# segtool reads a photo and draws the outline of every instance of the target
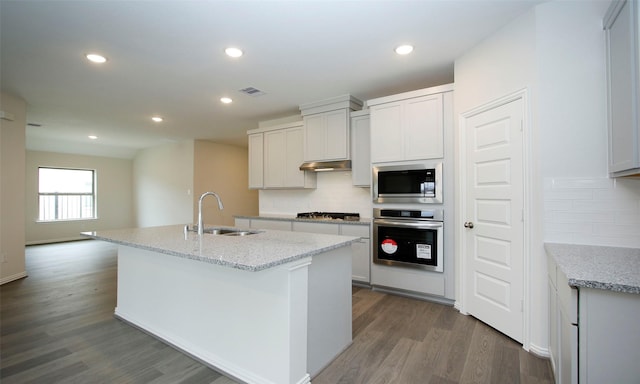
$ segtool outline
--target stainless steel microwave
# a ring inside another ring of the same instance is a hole
[[[384,166],[374,166],[372,178],[373,183],[373,203],[409,203],[432,204],[440,204],[443,202],[442,189],[442,162],[437,163],[428,163]]]

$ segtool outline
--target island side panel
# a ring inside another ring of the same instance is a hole
[[[352,256],[352,247],[348,245],[328,252],[313,256],[312,263],[309,268],[309,292],[308,369],[312,379],[352,343],[352,286],[351,282]]]
[[[310,382],[306,364],[307,356],[308,266],[310,258],[257,272],[251,272],[120,245],[118,257],[118,301],[116,311],[117,316],[230,375],[250,383],[281,383],[300,384]]]

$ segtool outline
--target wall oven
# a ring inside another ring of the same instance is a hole
[[[375,208],[373,212],[373,262],[377,264],[410,267],[439,272],[443,272],[443,228],[443,210],[439,209],[423,210],[408,210]]]
[[[424,163],[420,164],[413,164],[382,166],[374,166],[372,175],[373,203],[409,203],[440,204],[443,202],[442,195],[442,163]]]

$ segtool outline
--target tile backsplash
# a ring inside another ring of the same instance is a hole
[[[640,247],[640,179],[578,178],[546,178],[544,182],[544,237],[546,242],[573,243],[595,245],[627,247]]]
[[[348,212],[359,213],[362,218],[370,218],[372,214],[372,202],[369,188],[353,187],[352,182],[352,175],[350,171],[340,171],[336,172],[322,172],[317,174],[317,188],[304,190],[260,190],[259,201],[259,214],[264,215],[272,214],[283,215],[294,215],[300,212],[320,211],[327,212]]]

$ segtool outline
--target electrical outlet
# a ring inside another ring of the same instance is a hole
[[[0,255],[0,263],[5,263],[7,262],[6,258],[6,254],[5,252],[1,252]]]

